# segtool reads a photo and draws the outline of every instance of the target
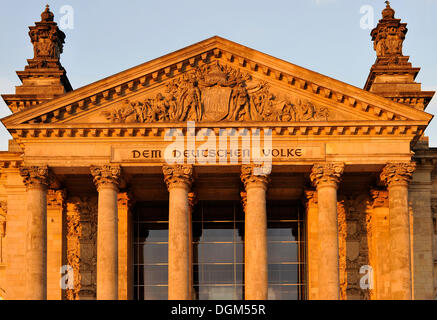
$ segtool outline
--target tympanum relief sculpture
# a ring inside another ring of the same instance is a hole
[[[194,121],[199,122],[242,121],[326,121],[329,115],[327,108],[319,107],[308,101],[271,92],[269,83],[253,79],[250,75],[216,62],[196,69],[193,73],[185,74],[167,84],[164,91],[158,93],[153,97],[149,97],[139,100],[126,100],[119,106],[109,111],[104,111],[103,115],[110,121],[117,123],[130,123],[173,122]]]

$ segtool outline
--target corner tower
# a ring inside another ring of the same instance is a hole
[[[382,18],[376,27],[371,32],[372,39],[377,56],[376,61],[372,67],[366,83],[364,89],[371,92],[392,100],[396,102],[408,105],[420,110],[425,110],[435,93],[430,91],[422,91],[421,84],[416,82],[415,79],[421,69],[413,67],[409,60],[409,56],[404,56],[403,51],[403,43],[408,31],[406,23],[401,23],[401,19],[395,19],[395,10],[392,9],[389,1],[386,1],[386,7],[382,12]]]
[[[54,22],[54,15],[47,5],[41,16],[41,22],[35,22],[35,26],[30,26],[29,36],[33,45],[34,53],[34,57],[28,60],[28,64],[23,71],[16,71],[23,85],[16,87],[15,94],[1,95],[13,113],[29,108],[29,107],[43,103],[72,90],[72,88],[65,71],[60,62],[60,56],[63,51],[63,46],[65,38],[65,34],[58,27],[56,22]]]

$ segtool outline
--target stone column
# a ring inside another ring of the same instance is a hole
[[[386,165],[383,170],[380,177],[381,181],[388,187],[389,195],[389,212],[390,234],[390,245],[391,291],[392,299],[397,300],[408,300],[412,299],[411,255],[410,242],[409,206],[408,199],[408,186],[415,168],[415,163],[409,162],[407,163],[391,163]]]
[[[244,185],[246,193],[245,218],[245,300],[266,300],[268,297],[268,281],[267,236],[266,192],[269,181],[269,176],[260,172],[255,171],[262,168],[252,165],[243,165],[241,169],[241,179]]]
[[[121,170],[120,166],[110,166],[106,165],[101,167],[92,167],[91,172],[94,178],[94,182],[97,188],[99,194],[98,199],[98,213],[97,236],[97,300],[118,300],[118,213],[117,200],[119,181]]]
[[[47,199],[47,190],[49,182],[49,170],[47,166],[24,167],[20,168],[20,172],[27,190],[27,200],[26,205],[27,211],[26,263],[25,272],[26,286],[26,299],[31,300],[43,300],[47,299]]]
[[[320,164],[315,164],[311,173],[310,178],[313,184],[317,188],[318,200],[318,225],[324,230],[319,233],[320,250],[318,274],[319,290],[319,299],[326,300],[337,300],[340,298],[339,291],[340,282],[339,281],[339,256],[338,233],[337,200],[337,190],[344,167],[344,163],[324,163]]]
[[[318,238],[319,233],[318,222],[318,207],[317,192],[313,190],[304,190],[305,197],[307,220],[307,266],[308,292],[308,296],[309,300],[318,300],[318,270],[319,266],[320,244]]]
[[[190,211],[188,199],[188,194],[191,188],[193,168],[191,165],[176,165],[172,166],[163,166],[164,179],[169,192],[169,218],[168,261],[168,300],[190,300],[190,287],[192,266],[190,264],[190,230],[189,217]]]

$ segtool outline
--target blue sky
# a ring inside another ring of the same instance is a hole
[[[369,4],[374,10],[376,24],[385,5],[383,0],[228,0],[215,1],[185,0],[128,0],[124,1],[106,0],[15,0],[2,2],[0,13],[0,39],[2,46],[0,53],[0,93],[14,93],[14,87],[21,84],[14,71],[23,70],[27,59],[32,57],[33,51],[28,35],[28,27],[40,19],[40,14],[48,2],[55,15],[55,20],[59,22],[62,16],[60,9],[65,5],[70,5],[74,10],[74,28],[64,30],[67,36],[61,61],[67,71],[70,81],[75,89],[212,36],[218,35],[271,55],[362,88],[375,58],[369,30],[360,28],[361,13],[359,8]],[[437,90],[436,33],[437,0],[392,0],[391,4],[396,11],[396,17],[408,23],[409,30],[404,46],[404,54],[409,55],[414,66],[422,68],[417,80],[422,83],[424,90]],[[432,146],[437,146],[437,118],[427,130]],[[7,141],[10,137],[4,127],[0,124],[0,150],[7,150]],[[0,106],[0,118],[11,113],[2,100]],[[437,96],[426,111],[437,115]]]

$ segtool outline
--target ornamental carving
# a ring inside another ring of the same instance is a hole
[[[374,189],[370,191],[371,196],[373,200],[372,204],[373,206],[373,208],[382,208],[380,207],[388,208],[389,206],[389,195],[387,190],[378,190]]]
[[[188,193],[188,203],[190,212],[191,214],[194,208],[194,207],[197,203],[198,202],[197,193],[193,191]]]
[[[370,247],[371,246],[372,228],[370,198],[364,194],[351,194],[349,195],[340,195],[337,203],[339,234],[339,258],[340,280],[340,291],[341,299],[354,300],[370,300],[373,296],[373,290],[362,289],[360,285],[360,281],[363,276],[360,272],[360,268],[365,265],[373,266],[374,262],[372,259]]]
[[[60,56],[63,50],[63,46],[65,38],[65,34],[58,28],[56,22],[54,22],[54,16],[47,5],[46,9],[41,15],[41,21],[36,23],[36,25],[30,27],[29,35],[34,48],[34,58],[29,60],[29,66],[26,68],[59,68],[60,64],[59,62]]]
[[[64,205],[64,201],[66,196],[66,191],[64,190],[59,190],[49,189],[47,193],[47,204],[48,208],[60,208]]]
[[[399,59],[404,56],[402,51],[403,47],[403,43],[405,39],[407,31],[408,31],[406,23],[401,23],[399,19],[395,19],[395,11],[390,6],[390,4],[387,0],[387,7],[382,11],[383,18],[378,24],[376,28],[372,30],[371,34],[374,45],[374,49],[376,52],[378,58],[377,63],[382,64],[386,64],[393,63],[397,64],[402,63],[406,63],[405,59]]]
[[[6,226],[7,208],[7,202],[5,201],[0,201],[0,237],[5,237],[6,235]],[[0,246],[0,250],[2,249]]]
[[[307,209],[311,207],[317,207],[318,205],[318,195],[316,190],[311,190],[308,189],[304,190],[304,199]]]
[[[52,179],[49,174],[49,168],[46,166],[32,166],[28,167],[19,167],[20,174],[23,178],[23,182],[27,188],[42,186],[46,186],[47,187]]]
[[[117,166],[103,165],[104,166],[96,167],[92,167],[90,168],[94,183],[98,189],[99,187],[106,185],[114,185],[118,187],[120,180],[121,171],[121,167]]]
[[[243,211],[246,215],[247,211],[246,213],[247,203],[247,192],[244,191],[240,192],[241,202],[241,203],[243,210]]]
[[[312,184],[316,187],[321,184],[330,183],[334,183],[337,187],[339,183],[344,170],[344,163],[320,163],[314,165],[311,172],[310,177]]]
[[[68,200],[67,205],[67,258],[68,264],[74,269],[74,289],[67,290],[66,297],[68,300],[89,299],[93,299],[96,297],[97,247],[97,212],[98,206],[97,201],[97,197],[88,197],[73,197]]]
[[[347,255],[346,239],[347,235],[346,212],[344,205],[344,200],[337,201],[338,228],[338,235],[339,257],[339,271],[340,293],[340,300],[347,300]]]
[[[227,66],[215,62],[198,68],[192,73],[186,74],[170,82],[163,91],[158,93],[153,97],[148,97],[141,100],[125,100],[120,107],[102,113],[110,122],[119,123],[183,122],[188,121],[204,122],[233,121],[286,121],[290,122],[315,120],[326,121],[329,115],[327,108],[319,107],[308,101],[296,98],[284,97],[274,94],[270,90],[269,85],[265,82],[255,80],[249,75]]]
[[[383,184],[389,187],[396,185],[408,185],[412,178],[414,172],[416,168],[416,163],[412,162],[408,162],[404,163],[390,163],[385,166],[380,176],[380,179]]]
[[[432,202],[432,206],[431,206],[433,218],[434,230],[434,232],[437,236],[437,200],[433,199]]]
[[[192,185],[193,179],[193,165],[173,165],[171,166],[163,166],[164,180],[166,184],[168,189],[170,189],[175,186],[182,185],[186,186],[190,189]]]
[[[72,267],[74,273],[73,288],[67,289],[66,292],[66,300],[79,300],[80,284],[81,279],[80,268],[80,243],[79,239],[81,235],[82,228],[80,222],[80,212],[78,208],[76,203],[68,202],[66,208],[67,206],[67,212],[66,216],[67,224],[67,261],[68,265]]]
[[[134,206],[135,202],[133,194],[131,191],[124,191],[126,192],[122,192],[118,193],[117,197],[117,201],[118,207],[132,208]]]
[[[263,165],[259,165],[253,164],[251,165],[242,165],[241,168],[241,174],[240,176],[246,190],[252,184],[261,184],[265,187],[267,187],[267,185],[270,181],[270,179],[269,175],[264,173],[264,169],[265,169]]]

